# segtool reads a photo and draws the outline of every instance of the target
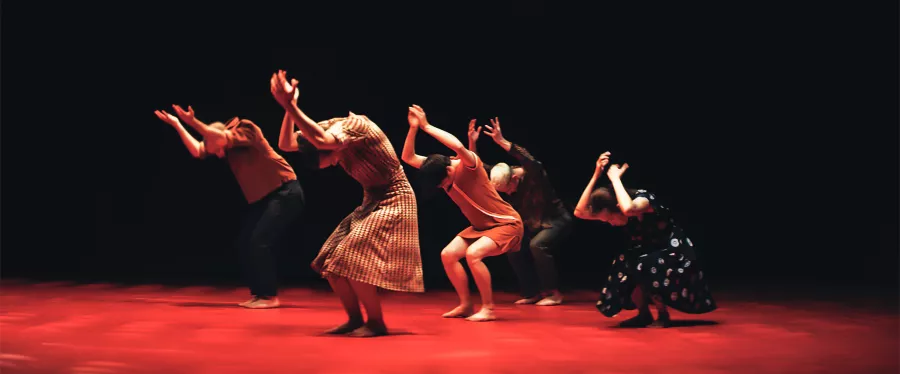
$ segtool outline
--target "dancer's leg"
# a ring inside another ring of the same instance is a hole
[[[538,285],[538,275],[531,253],[527,251],[516,251],[507,254],[507,258],[519,282],[521,299],[515,302],[515,304],[534,304],[542,299]]]
[[[441,257],[446,273],[458,295],[460,300],[460,305],[442,316],[446,318],[463,317],[471,315],[474,310],[470,295],[467,276],[464,268],[460,262],[461,259],[465,257],[468,244],[466,240],[457,236],[442,250]]]
[[[537,303],[538,306],[552,306],[561,304],[562,300],[562,296],[558,289],[558,275],[556,265],[552,253],[553,250],[558,248],[563,239],[567,236],[571,230],[571,224],[567,221],[561,220],[558,223],[554,223],[553,227],[542,230],[536,234],[529,244],[529,248],[534,261],[537,272],[541,285],[541,290],[547,296]]]
[[[619,326],[626,327],[645,327],[649,325],[653,322],[653,318],[649,308],[649,296],[639,283],[632,294],[632,300],[638,308],[638,315],[622,322]]]
[[[328,330],[324,333],[331,334],[343,334],[351,332],[364,325],[363,317],[359,305],[359,300],[350,283],[346,278],[335,276],[328,276],[327,279],[332,288],[339,298],[348,316],[348,321],[343,324]]]
[[[275,259],[275,251],[284,234],[302,210],[304,202],[303,193],[298,182],[286,184],[262,201],[263,209],[250,235],[249,244],[249,257],[256,282],[255,295],[260,299],[244,307],[259,309],[278,307],[280,303],[277,298],[277,269]]]
[[[651,299],[654,304],[657,311],[657,319],[650,325],[654,327],[660,327],[665,328],[671,326],[671,320],[665,304],[662,299],[659,295],[654,295]]]
[[[383,335],[387,335],[387,330],[383,316],[379,297],[377,292],[377,288],[373,285],[368,284],[352,280],[348,280],[355,293],[359,298],[365,308],[367,317],[365,325],[355,330],[351,335],[359,337],[370,337]]]
[[[483,258],[501,254],[498,246],[493,240],[488,237],[481,237],[466,249],[466,259],[482,299],[482,306],[480,311],[466,319],[473,321],[488,321],[496,319],[493,312],[494,305],[492,292],[491,275],[486,265],[482,262]]]

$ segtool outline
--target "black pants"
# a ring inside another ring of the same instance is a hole
[[[569,214],[551,221],[553,227],[534,231],[526,230],[526,239],[530,239],[528,250],[523,249],[517,252],[508,253],[508,258],[519,281],[521,296],[528,298],[536,296],[544,292],[558,289],[558,275],[553,254],[563,240],[572,232],[573,219]]]
[[[305,198],[301,185],[296,181],[289,181],[262,199],[250,205],[249,212],[245,218],[239,240],[239,248],[241,252],[245,279],[249,286],[251,295],[262,297],[272,297],[277,296],[277,268],[275,260],[275,254],[278,244],[289,228],[301,214],[305,203]]]

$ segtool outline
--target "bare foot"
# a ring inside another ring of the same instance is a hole
[[[496,319],[496,317],[492,309],[483,308],[477,313],[465,319],[474,322],[481,322],[492,321]]]
[[[443,318],[462,318],[470,316],[474,313],[474,309],[473,305],[463,305],[461,304],[452,310],[442,315]]]
[[[370,337],[385,336],[389,334],[386,328],[383,324],[380,326],[371,326],[367,324],[352,331],[348,336],[355,337]]]
[[[364,322],[360,319],[361,320],[350,320],[343,324],[333,328],[325,331],[324,334],[339,335],[346,334],[351,332],[363,326],[364,326]]]
[[[524,298],[516,301],[514,304],[519,305],[529,305],[534,304],[541,300],[541,296],[540,295],[528,298]]]
[[[555,293],[551,295],[544,298],[535,304],[538,306],[556,306],[561,304],[563,299],[562,295],[558,293]]]
[[[280,306],[280,300],[276,297],[271,298],[257,298],[253,301],[248,303],[241,304],[242,307],[252,309],[265,309],[276,308]]]

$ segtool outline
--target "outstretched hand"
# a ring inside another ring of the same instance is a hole
[[[491,119],[492,126],[486,126],[485,134],[491,137],[497,144],[501,144],[505,142],[505,138],[503,137],[500,125],[499,118],[495,117],[494,119]]]
[[[610,180],[616,179],[620,179],[622,175],[628,168],[628,164],[626,163],[621,166],[621,168],[618,164],[614,164],[610,166],[608,172],[607,170],[607,175]]]
[[[195,120],[194,112],[191,106],[188,106],[188,110],[186,111],[181,107],[179,105],[173,104],[173,108],[178,117],[184,122],[189,124],[193,124]]]
[[[476,119],[472,119],[469,124],[468,127],[468,137],[471,142],[477,142],[478,139],[482,130],[482,126],[475,127],[476,121]]]
[[[603,170],[609,162],[609,156],[610,158],[611,153],[607,151],[602,154],[601,154],[596,163],[596,171],[599,172]]]
[[[429,126],[424,110],[419,106],[414,104],[408,108],[408,120],[410,127],[415,128],[424,128]]]
[[[290,106],[293,101],[298,97],[297,88],[298,81],[296,79],[292,79],[289,84],[285,70],[279,70],[278,72],[274,73],[270,79],[270,91],[278,103],[285,107]]]
[[[165,111],[160,110],[156,110],[154,113],[159,119],[174,127],[180,126],[180,123],[177,117]]]

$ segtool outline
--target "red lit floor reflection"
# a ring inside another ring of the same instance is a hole
[[[246,298],[245,290],[198,287],[176,288],[157,286],[121,287],[111,285],[29,284],[5,281],[0,294],[0,372],[5,373],[521,373],[898,373],[898,315],[890,308],[855,308],[846,303],[767,301],[719,291],[720,311],[695,317],[673,312],[674,319],[704,320],[689,326],[666,329],[621,329],[612,327],[633,311],[609,320],[593,309],[593,293],[569,294],[569,303],[559,307],[512,306],[513,294],[498,294],[500,322],[480,323],[441,319],[440,314],[455,305],[453,293],[386,294],[385,309],[393,336],[370,339],[320,336],[319,332],[343,321],[343,314],[335,297],[327,292],[293,288],[283,292],[282,301],[286,307],[275,310],[245,310],[234,305]]]

